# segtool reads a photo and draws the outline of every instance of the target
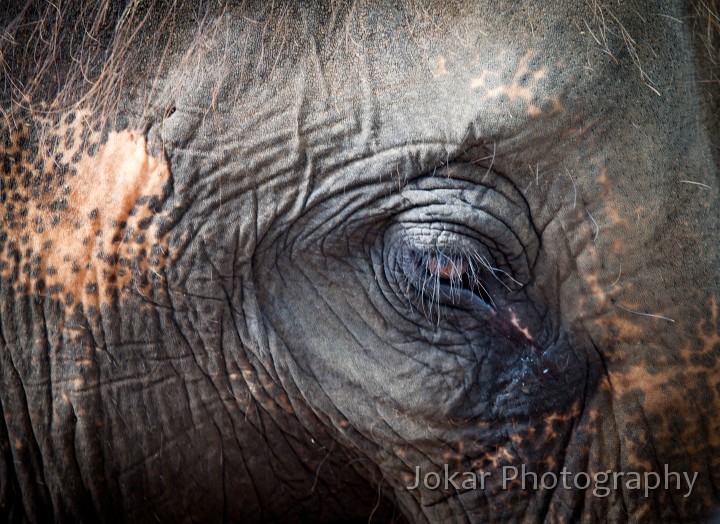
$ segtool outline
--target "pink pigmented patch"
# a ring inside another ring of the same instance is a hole
[[[532,341],[534,340],[533,336],[530,333],[527,327],[521,326],[519,320],[514,312],[512,312],[511,323],[519,332],[523,334],[527,340]]]
[[[164,189],[172,177],[165,157],[149,154],[144,134],[130,130],[110,131],[103,140],[101,130],[92,128],[85,112],[77,112],[69,123],[62,119],[60,125],[40,120],[34,124],[44,132],[41,138],[30,134],[31,126],[26,125],[10,131],[10,145],[0,146],[0,153],[11,154],[14,161],[5,179],[13,183],[13,200],[0,202],[0,212],[5,218],[2,229],[6,240],[0,248],[4,260],[13,261],[0,268],[0,276],[8,280],[21,294],[34,293],[39,296],[62,300],[68,309],[80,304],[87,309],[100,307],[122,293],[147,294],[155,281],[162,278],[162,272],[169,256],[166,232],[161,232],[157,222],[162,219],[161,203]],[[35,139],[35,151],[26,144]]]

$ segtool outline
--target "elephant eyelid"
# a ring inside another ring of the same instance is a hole
[[[426,251],[411,250],[406,271],[415,288],[419,290],[424,303],[428,301],[431,308],[443,298],[453,303],[459,302],[463,291],[468,291],[477,297],[488,307],[495,309],[496,305],[486,284],[483,277],[494,274],[494,269],[487,259],[476,253],[461,252],[457,253],[446,253],[438,250]]]

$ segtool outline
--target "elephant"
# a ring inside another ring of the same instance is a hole
[[[720,2],[709,0],[626,0],[335,2],[11,1],[0,16],[0,158],[0,519],[4,522],[686,522],[712,519],[720,500],[720,132]]]

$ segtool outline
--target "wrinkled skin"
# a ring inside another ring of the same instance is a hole
[[[472,4],[294,6],[86,8],[12,7],[5,21],[3,98],[0,295],[0,501],[3,521],[349,521],[469,522],[494,521],[692,521],[709,517],[718,501],[720,467],[720,379],[718,138],[711,14],[678,1],[607,3],[561,1],[523,5],[497,0]],[[500,485],[504,465],[537,472],[670,471],[699,473],[692,489],[634,490],[622,485],[603,498],[581,489],[521,489],[520,484]],[[447,463],[450,471],[490,473],[485,489],[410,489],[416,470],[440,472]]]

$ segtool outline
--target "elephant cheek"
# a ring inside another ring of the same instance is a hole
[[[720,447],[720,422],[710,415],[720,410],[720,327],[717,298],[712,297],[695,303],[696,315],[678,315],[675,322],[662,318],[634,315],[623,310],[614,315],[606,315],[598,325],[605,341],[604,375],[594,398],[595,405],[588,410],[577,434],[584,434],[585,441],[594,443],[588,450],[588,463],[598,470],[609,468],[618,471],[662,472],[666,470],[699,475],[690,492],[673,489],[655,492],[651,498],[658,507],[678,507],[689,513],[701,512],[714,498],[715,488],[720,480],[720,462],[717,451]],[[648,500],[631,491],[623,495],[628,511],[640,514],[647,511]]]

